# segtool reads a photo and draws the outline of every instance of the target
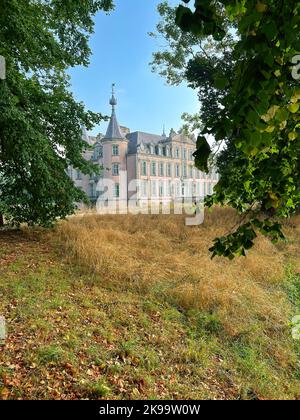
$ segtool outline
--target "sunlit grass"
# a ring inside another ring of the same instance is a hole
[[[0,268],[0,312],[6,316],[9,330],[9,337],[6,346],[0,350],[0,395],[4,398],[179,398],[296,398],[300,396],[298,345],[291,337],[290,321],[293,316],[300,313],[300,266],[299,247],[300,220],[298,216],[286,226],[288,242],[274,246],[265,238],[260,237],[257,245],[246,258],[230,262],[223,259],[210,259],[208,248],[215,236],[225,233],[238,220],[232,211],[216,209],[207,214],[205,225],[193,228],[184,226],[184,216],[100,216],[92,214],[62,222],[51,233],[29,230],[0,237],[0,248],[4,250]]]

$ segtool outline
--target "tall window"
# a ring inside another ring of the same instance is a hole
[[[193,178],[193,167],[191,164],[189,167],[189,174],[190,178]]]
[[[119,165],[118,163],[114,163],[112,166],[112,175],[114,176],[118,176],[119,174]]]
[[[91,183],[90,186],[90,197],[94,197],[95,195],[95,187],[94,183]]]
[[[186,160],[187,158],[187,151],[184,147],[183,152],[183,159]]]
[[[170,180],[168,180],[167,185],[167,191],[166,195],[168,196],[171,196],[172,194],[172,181]]]
[[[176,158],[179,158],[179,149],[177,146],[175,153]]]
[[[151,176],[156,176],[156,162],[151,162]]]
[[[145,161],[144,160],[141,164],[141,172],[142,176],[147,176],[147,162]]]
[[[193,195],[196,195],[197,191],[197,184],[195,183],[191,184],[193,185],[193,190],[192,188],[193,193],[192,191]]]
[[[114,196],[115,198],[119,198],[120,196],[120,186],[117,182],[114,187]]]
[[[98,145],[95,147],[94,154],[94,159],[97,160],[103,157],[103,150],[102,146]]]
[[[172,176],[172,169],[170,168],[172,168],[170,163],[168,163],[167,166],[167,176],[170,177]]]
[[[190,150],[190,160],[192,161],[194,159],[193,154],[193,150]]]
[[[161,162],[159,165],[159,174],[160,176],[164,176],[164,163]]]
[[[77,170],[76,177],[77,180],[82,180],[82,174],[80,170]]]
[[[175,175],[176,177],[180,177],[180,168],[179,164],[176,164],[175,167]]]
[[[145,198],[148,196],[148,182],[144,180],[142,181],[141,182],[141,195],[144,199]]]
[[[160,181],[159,184],[159,195],[160,197],[164,196],[164,185],[163,181]]]
[[[157,197],[157,181],[153,180],[151,182],[151,196],[153,197]]]
[[[112,145],[112,155],[115,156],[119,156],[119,146],[117,145]]]
[[[187,177],[187,167],[185,163],[183,166],[183,177]]]

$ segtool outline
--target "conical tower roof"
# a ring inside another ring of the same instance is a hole
[[[117,100],[115,96],[115,92],[114,90],[115,84],[113,84],[112,87],[112,96],[109,103],[112,107],[112,112],[110,120],[105,137],[103,138],[106,139],[112,139],[110,140],[119,139],[124,139],[124,137],[121,132],[120,127],[118,123],[115,111],[115,107],[117,104]]]

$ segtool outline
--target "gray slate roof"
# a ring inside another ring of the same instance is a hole
[[[112,113],[108,127],[106,134],[104,138],[105,139],[123,139],[124,137],[121,133],[121,132],[116,116],[114,108],[112,112]]]
[[[128,134],[126,137],[129,141],[129,148],[128,153],[136,153],[137,147],[139,145],[143,143],[144,144],[148,144],[150,143],[157,144],[161,141],[166,139],[166,137],[138,131],[137,132],[133,132]]]

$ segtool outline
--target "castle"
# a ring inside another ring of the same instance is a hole
[[[183,132],[177,133],[172,129],[168,137],[165,133],[158,135],[141,132],[131,132],[128,128],[119,126],[115,110],[117,103],[113,85],[111,101],[112,112],[106,134],[95,137],[88,136],[85,131],[84,138],[92,147],[84,153],[85,159],[90,160],[101,167],[101,175],[88,176],[69,166],[69,174],[76,186],[84,191],[90,199],[100,207],[115,205],[127,207],[129,202],[133,202],[140,206],[147,206],[149,202],[161,204],[172,202],[179,199],[197,201],[204,197],[213,193],[214,186],[218,181],[218,174],[213,167],[208,175],[195,168],[193,154],[196,148],[196,140],[194,136],[188,138]]]

